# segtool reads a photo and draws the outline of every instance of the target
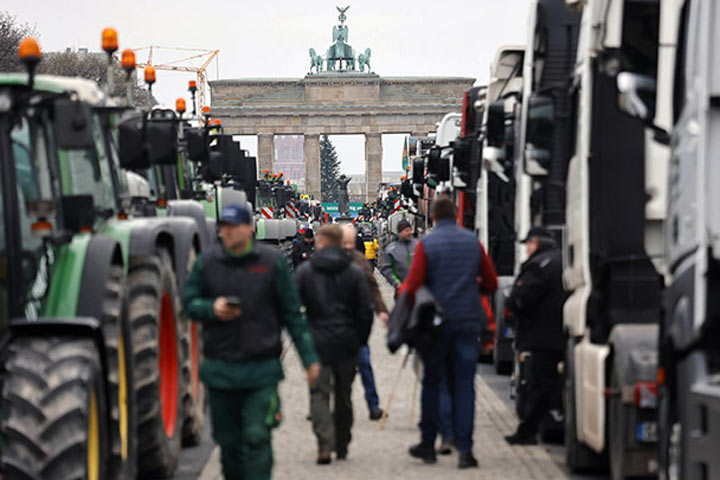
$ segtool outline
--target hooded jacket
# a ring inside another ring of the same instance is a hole
[[[516,342],[518,350],[549,350],[562,351],[564,347],[563,330],[563,306],[567,296],[562,283],[562,257],[559,249],[547,244],[541,244],[538,248],[523,264],[514,284],[510,295],[506,302],[506,307],[517,316],[517,333]]]
[[[373,317],[370,286],[361,267],[353,263],[352,257],[343,250],[335,247],[327,247],[314,253],[310,260],[301,264],[297,271],[297,277],[301,298],[306,310],[306,314],[317,352],[323,364],[336,364],[356,357],[359,348],[367,343],[371,328]]]
[[[416,246],[418,241],[412,237],[409,241],[404,241],[399,239],[392,243],[385,249],[380,267],[381,273],[394,288],[398,288],[407,276],[409,270]]]

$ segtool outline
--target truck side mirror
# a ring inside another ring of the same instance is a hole
[[[503,146],[505,138],[505,111],[504,100],[500,99],[490,104],[488,108],[487,127],[487,132],[486,137],[488,146],[498,148]]]
[[[94,145],[92,130],[92,116],[90,106],[85,102],[67,99],[59,99],[54,101],[54,124],[55,138],[58,148],[68,150],[80,149],[80,150],[92,148]]]
[[[529,104],[526,131],[526,142],[524,156],[524,170],[528,175],[536,177],[548,175],[551,163],[554,138],[554,101],[552,97],[538,94],[533,94],[530,99]]]
[[[124,169],[131,170],[142,170],[150,167],[150,163],[145,150],[145,142],[143,128],[143,119],[140,117],[133,117],[119,124],[118,129],[119,155],[120,166]]]
[[[618,106],[622,111],[631,116],[647,121],[651,121],[654,117],[656,94],[656,80],[651,76],[628,72],[620,72],[617,76],[618,100]]]

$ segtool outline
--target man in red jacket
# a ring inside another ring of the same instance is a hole
[[[497,288],[497,275],[492,261],[473,233],[456,225],[454,204],[446,197],[440,197],[434,201],[431,207],[431,217],[437,227],[417,244],[408,276],[400,287],[400,292],[407,291],[411,299],[422,285],[426,284],[445,313],[445,319],[438,337],[431,348],[420,352],[424,366],[421,400],[421,443],[410,448],[410,454],[428,463],[433,463],[437,460],[434,445],[437,434],[440,389],[445,373],[449,372],[448,384],[453,404],[453,428],[459,457],[458,468],[475,468],[478,464],[472,453],[475,397],[474,384],[478,351],[477,339],[485,318],[480,294],[492,294]]]

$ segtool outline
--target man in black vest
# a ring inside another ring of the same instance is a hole
[[[271,479],[272,463],[271,429],[280,421],[280,405],[276,386],[283,377],[280,355],[282,350],[281,331],[286,327],[296,346],[307,373],[307,381],[312,385],[320,374],[320,368],[307,324],[301,313],[298,291],[286,261],[276,249],[253,241],[254,230],[250,213],[242,205],[230,205],[222,209],[219,226],[222,243],[218,243],[199,256],[187,281],[183,299],[186,312],[195,321],[202,323],[205,360],[200,368],[200,377],[208,387],[214,440],[220,445],[224,479]]]
[[[560,411],[562,399],[562,378],[558,371],[558,363],[563,360],[564,350],[563,327],[563,306],[567,296],[562,283],[562,258],[561,253],[549,231],[542,227],[532,227],[524,241],[529,258],[523,263],[510,295],[506,302],[506,306],[518,319],[517,327],[516,348],[518,352],[531,352],[527,360],[528,364],[526,407],[516,433],[505,438],[508,443],[521,445],[536,444],[538,429],[542,419],[550,409]]]
[[[316,236],[316,251],[309,260],[301,265],[297,271],[298,284],[315,345],[322,362],[322,370],[318,381],[311,385],[311,416],[318,443],[318,464],[330,464],[333,448],[339,461],[346,458],[350,441],[353,418],[351,392],[359,349],[366,344],[370,333],[373,317],[370,286],[363,271],[342,248],[342,228],[336,224],[321,227]],[[330,397],[334,392],[334,415],[330,410]]]

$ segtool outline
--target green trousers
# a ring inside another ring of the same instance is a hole
[[[224,478],[228,480],[270,480],[273,462],[271,438],[271,430],[279,424],[275,416],[281,408],[276,385],[269,386],[253,390],[227,390],[209,389],[209,398],[214,439],[221,448],[221,460]]]

